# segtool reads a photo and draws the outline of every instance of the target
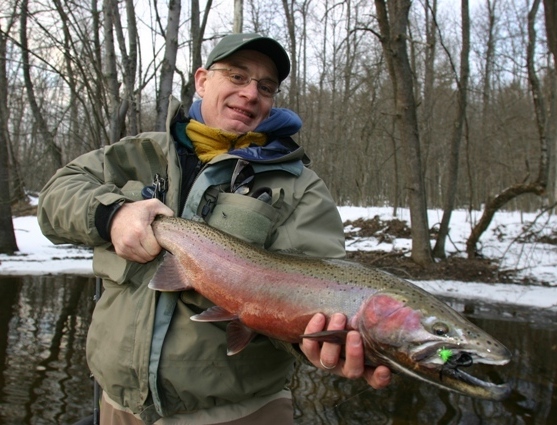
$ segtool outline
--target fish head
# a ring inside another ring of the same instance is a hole
[[[362,335],[368,361],[373,364],[386,364],[391,368],[443,388],[477,398],[496,400],[504,399],[509,394],[509,387],[484,381],[462,371],[463,368],[480,363],[492,365],[504,365],[510,361],[511,353],[505,346],[444,303],[426,292],[418,288],[399,291],[393,290],[381,291],[371,296],[363,305],[358,315],[355,316],[353,325]]]

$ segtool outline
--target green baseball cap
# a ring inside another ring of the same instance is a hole
[[[282,46],[274,39],[262,36],[256,33],[234,33],[226,36],[220,40],[210,53],[206,62],[205,68],[209,69],[212,64],[225,58],[237,51],[246,49],[255,50],[266,55],[275,63],[278,73],[279,83],[283,81],[288,75],[290,71],[290,61],[288,55]]]

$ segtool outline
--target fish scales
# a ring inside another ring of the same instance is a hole
[[[236,242],[228,249],[231,240],[223,234],[207,226],[193,222],[177,221],[179,225],[191,230],[186,238],[179,232],[175,232],[173,221],[164,221],[170,228],[165,229],[165,225],[158,221],[154,228],[156,233],[162,246],[187,264],[189,276],[188,284],[213,302],[229,311],[237,312],[244,324],[261,333],[269,335],[268,326],[274,329],[274,337],[291,342],[298,342],[310,317],[317,312],[330,313],[343,310],[349,315],[354,315],[358,306],[365,298],[373,293],[374,289],[365,286],[350,285],[344,280],[333,280],[339,269],[324,262],[324,267],[311,273],[306,272],[315,263],[321,264],[320,260],[289,255],[276,257],[263,250],[258,250],[248,244]],[[350,277],[346,271],[342,278]],[[357,275],[365,276],[358,270]]]
[[[369,363],[386,365],[396,370],[446,389],[475,397],[498,400],[508,396],[509,386],[484,382],[463,372],[459,366],[472,362],[500,365],[510,361],[510,352],[499,342],[427,292],[405,280],[351,261],[314,258],[270,252],[253,246],[203,223],[175,218],[163,217],[154,221],[153,230],[160,245],[172,255],[166,254],[162,264],[150,285],[154,289],[165,291],[172,290],[195,290],[218,306],[191,318],[200,321],[230,320],[242,326],[229,326],[231,333],[244,329],[288,342],[299,343],[304,336],[328,341],[331,334],[303,335],[306,325],[314,314],[320,312],[329,317],[338,311],[347,315],[347,330],[356,329],[362,334],[366,357]],[[441,350],[449,351],[451,355],[439,356]],[[234,352],[242,351],[240,345]],[[251,338],[245,338],[246,345]]]

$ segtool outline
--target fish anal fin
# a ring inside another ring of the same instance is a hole
[[[252,339],[258,334],[243,324],[238,320],[232,320],[228,325],[226,330],[227,336],[227,354],[231,356],[236,354],[243,350],[252,340]]]
[[[165,253],[162,261],[150,282],[148,286],[152,289],[164,292],[182,291],[185,290],[192,289],[192,287],[189,283],[189,278],[186,271],[179,261],[177,257],[167,252]]]
[[[190,319],[194,321],[201,322],[216,322],[236,320],[238,317],[237,315],[229,312],[223,308],[218,306],[214,306],[209,308],[201,313],[191,316]]]
[[[327,342],[339,344],[344,345],[346,342],[346,337],[349,330],[333,330],[329,331],[325,331],[308,334],[301,335],[301,338],[307,338],[316,340],[322,342]]]

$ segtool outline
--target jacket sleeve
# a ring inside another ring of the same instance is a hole
[[[101,237],[95,225],[95,214],[99,204],[110,205],[127,199],[116,185],[104,182],[104,150],[100,149],[83,155],[57,171],[41,191],[38,204],[37,218],[43,234],[54,243],[66,243],[85,244],[91,246],[106,244],[106,240]]]
[[[311,170],[305,168],[301,176],[293,181],[295,186],[291,192],[293,197],[289,201],[292,207],[291,213],[277,230],[276,237],[269,249],[274,250],[294,250],[313,257],[336,258],[345,258],[345,239],[342,220],[330,193],[324,182]]]

